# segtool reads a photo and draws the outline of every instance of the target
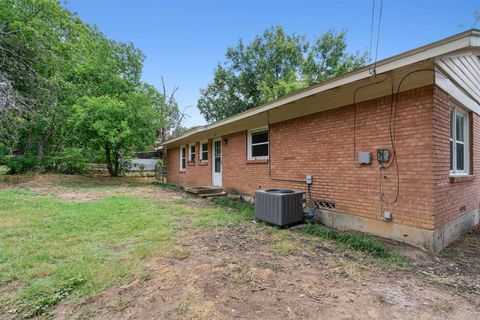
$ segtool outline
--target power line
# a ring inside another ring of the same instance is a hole
[[[376,69],[378,53],[379,43],[381,27],[381,23],[383,10],[383,0],[381,0],[380,7],[379,20],[378,25],[377,40],[376,44],[375,61],[373,70],[373,74],[376,75]]]
[[[370,39],[369,50],[369,54],[368,63],[370,67],[372,60],[372,53],[373,35],[374,27],[375,9],[375,0],[372,0],[372,7],[371,22]],[[369,70],[370,72],[370,68],[369,66]]]
[[[380,36],[382,16],[383,14],[383,0],[380,0],[380,5],[378,23],[376,39],[375,48],[375,56],[373,65],[373,69],[371,68],[372,64],[372,59],[374,31],[375,14],[376,12],[375,8],[376,0],[372,0],[372,8],[371,21],[370,32],[369,55],[368,61],[369,65],[369,73],[375,76],[376,74],[376,69],[378,58],[378,52]]]

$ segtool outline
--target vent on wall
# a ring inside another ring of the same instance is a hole
[[[314,200],[315,206],[322,209],[333,210],[335,210],[336,206],[335,202],[323,200]]]

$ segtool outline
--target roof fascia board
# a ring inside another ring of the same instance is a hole
[[[165,142],[164,144],[167,145],[195,134],[208,129],[213,129],[243,119],[304,98],[331,89],[356,81],[371,77],[369,65],[360,69],[339,77],[333,79],[273,101],[231,117],[219,121],[193,130],[181,136]],[[384,73],[399,68],[422,61],[472,46],[480,46],[480,33],[475,30],[471,30],[416,49],[379,61],[376,68],[378,74]]]

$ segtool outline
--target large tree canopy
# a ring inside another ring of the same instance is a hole
[[[103,150],[108,170],[111,176],[118,176],[121,171],[121,156],[127,152],[142,148],[146,146],[155,139],[156,128],[158,124],[158,115],[153,109],[149,107],[149,97],[142,94],[134,93],[124,97],[125,102],[107,96],[95,97],[85,97],[81,99],[75,107],[74,119],[73,122],[74,130],[80,142],[86,143],[88,147],[96,147]]]
[[[73,13],[62,7],[59,0],[0,0],[0,144],[18,152],[41,160],[60,153],[65,149],[82,147],[90,156],[98,145],[98,139],[82,125],[87,120],[81,117],[80,107],[97,106],[100,113],[91,113],[100,117],[105,116],[106,108],[117,111],[128,119],[138,119],[137,127],[145,124],[139,115],[150,114],[155,121],[146,123],[152,134],[140,133],[139,127],[128,139],[130,143],[112,144],[113,152],[126,157],[133,144],[140,148],[153,144],[156,139],[164,140],[179,126],[178,119],[182,117],[173,95],[166,97],[166,92],[160,93],[153,86],[140,82],[144,58],[144,54],[130,43],[117,42],[109,39],[96,28],[84,23]],[[93,154],[92,160],[105,159],[104,155]],[[117,130],[120,138],[124,134]],[[86,132],[79,132],[82,127]],[[121,122],[112,126],[125,124]]]
[[[213,80],[205,89],[201,90],[201,96],[198,102],[198,107],[208,122],[215,121],[228,117],[310,85],[316,82],[320,82],[353,70],[363,65],[365,61],[366,55],[350,54],[346,52],[346,33],[329,31],[310,42],[303,36],[286,34],[280,26],[265,31],[261,36],[257,36],[249,45],[240,40],[236,47],[228,48],[225,62],[218,65],[215,71]]]
[[[63,125],[71,113],[71,108],[78,98],[88,95],[93,96],[109,95],[114,96],[132,91],[139,85],[144,55],[130,44],[111,41],[96,29],[83,23],[69,11],[61,7],[57,0],[2,0],[0,4],[0,75],[12,86],[16,108],[5,108],[0,116],[6,130],[2,130],[6,141],[10,143],[10,147],[26,152],[32,152],[39,156],[53,152],[64,145],[70,134]]]

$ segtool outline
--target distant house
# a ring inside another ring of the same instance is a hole
[[[462,234],[479,223],[480,189],[480,30],[471,30],[378,62],[373,74],[373,66],[369,66],[289,95],[234,116],[197,129],[165,142],[168,182],[201,186],[220,186],[227,192],[252,196],[257,188],[281,187],[307,191],[308,205],[318,207],[317,216],[322,223],[338,228],[358,230],[384,237],[398,240],[438,252]],[[307,176],[313,176],[313,183],[309,186],[305,181]]]

